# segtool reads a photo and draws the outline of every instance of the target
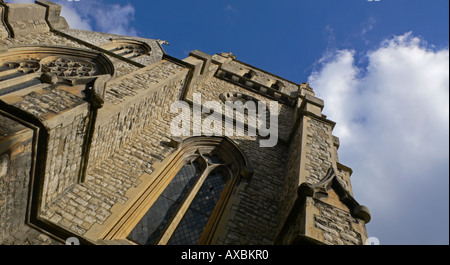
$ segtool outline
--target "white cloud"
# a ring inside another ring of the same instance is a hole
[[[67,6],[65,2],[58,2],[62,7],[61,14],[66,20],[71,28],[92,31],[91,21],[88,17],[83,17],[76,9],[71,6]]]
[[[331,54],[326,54],[320,62],[321,69],[312,73],[309,82],[319,97],[325,99],[324,113],[337,122],[334,134],[341,138],[340,161],[355,169],[352,181],[356,198],[371,208],[374,224],[368,224],[368,230],[379,234],[374,236],[387,238],[394,235],[401,238],[390,238],[391,243],[426,243],[413,236],[419,230],[428,229],[428,239],[423,237],[422,240],[442,240],[442,233],[446,234],[448,244],[448,185],[449,171],[448,167],[449,151],[449,49],[434,50],[424,41],[409,32],[399,36],[395,36],[382,42],[377,49],[366,53],[368,65],[364,68],[355,64],[355,50],[337,50]],[[426,226],[425,218],[441,218],[434,230]],[[388,234],[387,226],[392,225],[397,222],[404,224],[394,233]]]
[[[76,29],[90,30],[114,34],[130,36],[137,36],[138,34],[136,29],[130,23],[134,20],[135,8],[129,3],[124,5],[118,4],[113,4],[105,3],[101,0],[79,1],[53,0],[53,2],[62,6],[61,14],[67,21],[71,28]],[[34,0],[11,0],[7,3],[34,3]]]
[[[367,46],[370,42],[366,37],[367,33],[368,33],[373,30],[376,23],[376,19],[373,17],[369,17],[366,22],[362,23],[361,25],[361,29],[360,36],[361,38],[365,43]]]
[[[228,4],[225,8],[224,10],[226,11],[230,11],[231,12],[236,13],[236,10],[233,8],[234,7]]]
[[[118,4],[109,4],[107,5],[100,6],[95,9],[91,9],[90,15],[95,18],[96,25],[100,31],[109,33],[114,34],[132,36],[137,36],[137,31],[131,25],[131,21],[134,20],[135,9],[131,4],[127,4],[123,6]]]
[[[62,12],[62,16],[66,18],[71,28],[91,30],[107,33],[130,36],[136,36],[138,31],[131,25],[131,21],[134,20],[135,8],[130,4],[125,5],[104,3],[102,0],[80,1],[76,2],[74,1],[70,2],[62,0],[54,1],[63,7]]]

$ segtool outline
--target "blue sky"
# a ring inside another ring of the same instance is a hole
[[[298,83],[309,81],[319,98],[325,99],[324,114],[337,123],[334,133],[342,140],[339,152],[341,162],[353,168],[352,183],[356,199],[371,209],[372,221],[367,226],[369,236],[377,237],[381,244],[449,244],[449,10],[449,0],[382,0],[378,1],[358,0],[275,1],[257,0],[204,0],[126,1],[84,0],[76,1],[54,0],[63,6],[63,14],[73,28],[166,40],[171,44],[165,47],[167,53],[181,59],[186,58],[191,50],[197,49],[207,53],[233,52],[240,60]],[[16,0],[11,2],[34,2],[25,0]]]
[[[143,37],[164,39],[173,44],[167,48],[167,52],[176,57],[183,58],[192,50],[197,49],[212,54],[223,51],[230,51],[237,55],[239,59],[281,75],[295,82],[302,82],[306,80],[315,64],[326,50],[334,49],[353,48],[363,53],[379,44],[383,39],[395,35],[400,35],[410,31],[438,47],[447,47],[448,40],[448,1],[444,0],[423,1],[425,0],[382,0],[378,2],[364,0],[274,1],[240,0],[232,1],[206,0],[184,1],[177,0],[155,1],[104,1],[105,14],[123,14],[122,18],[110,23],[110,19],[93,14],[101,6],[92,3],[103,3],[99,0],[82,0],[76,2],[60,1],[81,10],[88,6],[92,7],[88,16],[82,16],[83,21],[87,21],[93,30],[132,34]]]

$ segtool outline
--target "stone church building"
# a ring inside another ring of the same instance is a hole
[[[61,6],[48,1],[37,1],[33,4],[11,4],[0,2],[0,244],[62,244],[78,242],[82,244],[180,245],[195,244],[237,245],[310,244],[365,244],[367,237],[365,225],[371,220],[369,210],[354,199],[351,184],[352,169],[340,163],[338,158],[339,138],[332,134],[335,123],[322,113],[324,103],[307,83],[298,84],[238,60],[232,53],[208,54],[195,50],[185,59],[174,58],[163,50],[164,41],[70,29],[65,19],[60,16]],[[243,103],[244,112],[214,113],[212,107],[199,106],[200,102],[213,102],[214,106],[224,107],[228,103]],[[251,104],[262,108],[269,119],[252,120]],[[188,124],[184,133],[176,135],[171,127],[175,120],[178,127]],[[177,102],[194,110],[186,115],[174,108]],[[236,133],[224,133],[227,124],[236,124]],[[271,136],[276,136],[274,145],[262,146]],[[211,124],[222,126],[208,133]]]

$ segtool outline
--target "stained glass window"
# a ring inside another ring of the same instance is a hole
[[[170,238],[167,244],[197,244],[220,196],[226,184],[226,174],[217,166],[206,178],[203,183],[198,183],[199,178],[208,166],[220,164],[220,160],[218,156],[214,155],[208,156],[204,155],[202,157],[206,163],[206,168],[201,166],[198,159],[192,162],[188,162],[182,167],[163,192],[129,234],[128,239],[142,245],[149,245],[158,243],[161,236],[165,231],[183,203],[191,190],[198,190],[193,200],[189,204],[186,212]],[[191,189],[195,185],[201,185],[200,189]]]
[[[183,218],[176,229],[168,243],[170,245],[193,245],[197,244],[210,216],[211,215],[216,204],[225,185],[225,181],[223,173],[219,171],[215,171],[208,176]]]
[[[193,163],[189,163],[184,165],[163,192],[128,236],[129,239],[139,244],[148,245],[155,244],[160,235],[175,213],[189,190],[200,175],[201,171],[198,162],[194,161]]]

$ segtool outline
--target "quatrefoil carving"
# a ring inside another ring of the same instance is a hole
[[[33,73],[39,71],[40,67],[39,61],[36,59],[32,59],[34,58],[30,59],[24,60],[20,62],[15,62],[5,63],[4,66],[11,69],[16,69],[18,72],[26,74]]]
[[[8,52],[0,53],[0,96],[20,90],[24,88],[42,83],[75,85],[80,84],[86,84],[98,77],[105,75],[114,76],[114,66],[110,60],[103,54],[83,49],[52,46],[21,46],[19,47],[9,47]]]
[[[95,65],[87,61],[79,59],[68,58],[64,58],[58,57],[60,58],[47,58],[42,61],[42,72],[52,74],[61,77],[87,77],[94,76],[97,71]]]

